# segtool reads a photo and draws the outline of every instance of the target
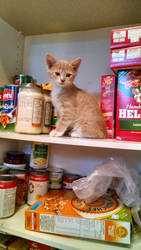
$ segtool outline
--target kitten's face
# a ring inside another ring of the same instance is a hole
[[[77,71],[81,62],[81,58],[76,59],[72,61],[70,61],[56,60],[52,55],[48,54],[47,57],[47,64],[48,72],[50,76],[51,82],[52,83],[63,88],[66,88],[71,86],[76,75],[77,75]]]

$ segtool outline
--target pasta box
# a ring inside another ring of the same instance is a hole
[[[135,47],[131,47],[115,49],[111,49],[110,54],[110,67],[113,72],[117,73],[117,71],[121,69],[134,68],[141,67],[141,46],[137,46]]]
[[[131,27],[119,29],[112,30],[111,33],[111,48],[117,48],[130,47],[137,46],[141,45],[141,26],[137,26],[139,27]]]
[[[141,69],[134,69],[130,70],[122,70],[118,72],[118,76],[117,97],[117,102],[116,121],[116,139],[119,140],[140,141],[141,141]]]
[[[115,115],[115,103],[116,85],[116,76],[112,75],[105,75],[101,77],[101,110],[103,114],[105,122],[105,123],[107,130],[107,137],[110,138],[114,138],[114,133]]]
[[[76,237],[80,237],[118,243],[130,244],[131,224],[131,216],[130,209],[125,206],[115,196],[110,193],[106,194],[93,203],[87,205],[83,200],[79,200],[72,191],[68,190],[50,190],[45,196],[41,198],[35,203],[30,207],[26,209],[25,214],[25,228],[28,230],[36,231],[40,232],[57,234]]]

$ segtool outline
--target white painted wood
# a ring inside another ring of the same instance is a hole
[[[22,53],[24,41],[24,37],[23,36],[19,34],[19,32],[12,27],[7,23],[0,18],[0,61],[3,65],[3,67],[7,75],[7,76],[12,78],[16,73],[22,73],[22,59],[23,61]],[[3,85],[7,84],[6,80],[3,84]]]
[[[24,219],[25,209],[29,206],[26,205],[19,207],[14,216],[11,217],[6,219],[0,219],[0,231],[6,233],[21,237],[27,239],[35,241],[61,249],[68,250],[93,250],[91,249],[98,250],[119,250],[119,244],[114,244],[114,246],[111,244],[105,242],[105,243],[100,241],[90,240],[78,238],[71,237],[67,237],[51,234],[34,232],[32,231],[25,230],[25,221]],[[137,250],[141,249],[141,243],[140,239],[136,239],[135,243],[132,244],[131,250]],[[125,247],[120,245],[120,250],[125,250]],[[141,234],[139,234],[139,238],[140,236]]]

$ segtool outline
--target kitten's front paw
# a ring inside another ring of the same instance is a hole
[[[58,137],[62,136],[64,134],[61,132],[59,132],[54,129],[54,130],[51,131],[49,135],[51,136]]]

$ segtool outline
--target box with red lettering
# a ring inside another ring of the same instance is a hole
[[[111,49],[110,56],[110,68],[111,68],[113,72],[117,73],[118,70],[122,69],[131,68],[135,68],[140,67],[141,69],[141,46],[138,46],[134,47],[123,48],[115,49]]]
[[[119,140],[140,141],[141,141],[141,69],[133,69],[129,70],[122,70],[118,72],[117,98],[116,117],[116,139]]]
[[[107,137],[110,138],[114,138],[114,134],[115,116],[115,103],[116,85],[116,76],[112,75],[105,75],[101,77],[101,109],[104,117],[105,123],[107,130]]]
[[[117,48],[121,48],[137,46],[141,45],[141,26],[137,26],[139,27],[131,27],[119,29],[112,30],[111,35],[111,48],[113,49]]]

